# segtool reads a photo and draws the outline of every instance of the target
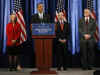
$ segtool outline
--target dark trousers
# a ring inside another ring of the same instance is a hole
[[[81,63],[83,68],[93,67],[94,64],[95,52],[94,50],[95,44],[94,40],[82,40],[80,41],[80,45],[81,59]]]
[[[57,68],[62,68],[60,67],[67,68],[67,45],[65,43],[61,43],[59,42],[57,46]]]

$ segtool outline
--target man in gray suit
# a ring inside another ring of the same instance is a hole
[[[94,51],[95,41],[94,34],[96,30],[96,21],[90,17],[90,13],[89,9],[85,9],[84,12],[84,16],[81,20],[80,18],[79,24],[79,28],[80,38],[80,46],[81,58],[81,62],[83,70],[89,69],[90,70],[91,70],[94,64],[94,58],[95,54]]]

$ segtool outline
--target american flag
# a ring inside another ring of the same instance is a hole
[[[15,12],[17,17],[17,21],[20,25],[21,26],[21,30],[20,34],[21,32],[20,37],[20,44],[21,44],[27,40],[26,27],[25,20],[24,20],[22,7],[23,3],[22,2],[24,1],[20,0],[13,0],[12,5],[12,10],[14,14]]]
[[[96,13],[94,9],[94,0],[87,0],[87,8],[90,9],[91,13],[92,14],[90,14],[92,18],[96,20]],[[97,42],[99,41],[99,34],[98,36],[99,32],[98,25],[96,28],[96,31],[94,35]]]
[[[56,14],[55,18],[55,22],[59,21],[58,20],[58,14],[59,12],[63,12],[64,18],[65,23],[67,21],[66,18],[66,13],[64,7],[64,0],[58,0],[57,5]]]

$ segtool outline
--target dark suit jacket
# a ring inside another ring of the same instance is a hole
[[[68,30],[70,30],[69,25],[67,22],[64,22],[64,28],[62,32],[60,25],[60,22],[57,22],[56,25],[57,25],[56,36],[57,39],[64,39],[68,40],[70,35],[70,31]]]
[[[80,40],[85,40],[84,35],[85,34],[90,34],[91,35],[91,39],[94,40],[94,34],[96,30],[96,21],[94,19],[90,18],[89,20],[88,27],[87,26],[88,32],[86,29],[87,23],[86,25],[85,18],[81,18],[83,19],[80,19],[79,24],[79,30],[80,36]]]
[[[38,14],[34,14],[33,16],[32,14],[31,20],[31,24],[34,23],[49,23],[50,21],[50,16],[47,14],[43,14],[43,19],[40,19]]]

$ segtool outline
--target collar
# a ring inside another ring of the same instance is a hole
[[[60,24],[65,22],[64,21],[64,20],[59,20]]]
[[[43,11],[42,13],[38,13],[39,17],[42,18],[43,18]]]
[[[85,21],[88,19],[89,22],[90,17],[85,17]]]

